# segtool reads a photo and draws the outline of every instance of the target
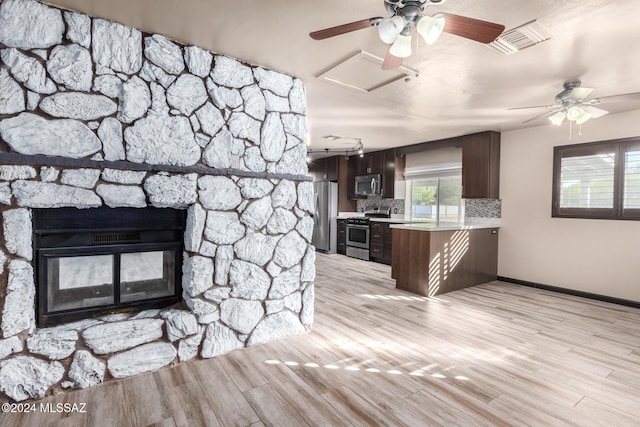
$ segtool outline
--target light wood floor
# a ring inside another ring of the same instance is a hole
[[[441,426],[640,426],[640,310],[503,283],[495,282],[429,299],[395,290],[389,267],[335,255],[317,255],[316,316],[313,332],[238,351],[213,359],[187,362],[176,367],[124,380],[110,382],[89,390],[71,392],[47,398],[41,402],[86,402],[86,414],[60,414],[0,415],[1,426],[225,426],[317,426]]]

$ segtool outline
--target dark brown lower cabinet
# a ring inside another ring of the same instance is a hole
[[[420,230],[392,229],[393,250],[392,261],[392,276],[396,281],[396,288],[428,297],[496,280],[497,270],[498,229],[474,229],[431,231]]]
[[[392,235],[390,226],[392,223],[372,221],[370,227],[370,257],[372,261],[378,262],[386,264],[391,264],[392,258]]]
[[[370,248],[370,258],[375,261],[383,261],[384,250],[384,246],[382,244],[376,243],[371,243]]]
[[[337,253],[339,254],[346,255],[346,224],[345,220],[337,220]]]

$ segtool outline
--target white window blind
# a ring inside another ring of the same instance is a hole
[[[414,180],[434,178],[461,175],[462,167],[461,161],[453,161],[449,162],[441,162],[433,163],[410,167],[405,167],[404,176],[406,180]]]

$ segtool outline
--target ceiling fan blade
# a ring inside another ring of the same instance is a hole
[[[447,13],[445,15],[445,25],[443,31],[452,34],[482,43],[492,43],[504,30],[506,26],[498,24],[466,17]]]
[[[602,117],[603,116],[609,113],[608,111],[595,107],[588,105],[583,105],[582,108],[594,118]]]
[[[397,57],[391,54],[390,51],[391,47],[389,47],[383,63],[382,65],[382,69],[384,70],[396,68],[402,65],[403,58]]]
[[[555,109],[557,110],[548,111],[541,114],[535,116],[522,122],[522,124],[525,124],[535,120],[542,117],[546,116],[550,116],[555,113],[562,110],[563,109]]]
[[[614,102],[638,101],[640,101],[640,92],[634,92],[636,93],[631,93],[616,95],[602,97],[593,99],[588,101],[589,104],[611,103]]]
[[[312,39],[317,40],[322,40],[339,35],[363,29],[373,26],[377,25],[382,19],[381,17],[375,17],[366,19],[345,24],[312,32],[309,35]]]
[[[570,96],[572,99],[579,100],[585,99],[587,97],[592,93],[594,89],[593,88],[581,87],[577,87],[573,89],[572,90]]]
[[[552,108],[556,108],[560,106],[556,104],[557,105],[542,105],[536,106],[518,107],[514,107],[506,109],[508,110],[520,110],[527,109],[544,108],[548,108],[546,109]]]

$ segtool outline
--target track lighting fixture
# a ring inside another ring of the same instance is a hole
[[[356,141],[352,147],[346,149],[342,147],[340,148],[332,148],[328,147],[316,149],[307,148],[307,163],[312,162],[311,154],[323,152],[328,154],[329,153],[344,153],[347,161],[350,155],[357,154],[362,158],[364,154],[363,148],[363,144],[361,138],[339,136],[335,135],[327,135],[321,138],[330,141],[347,140],[351,140]]]

